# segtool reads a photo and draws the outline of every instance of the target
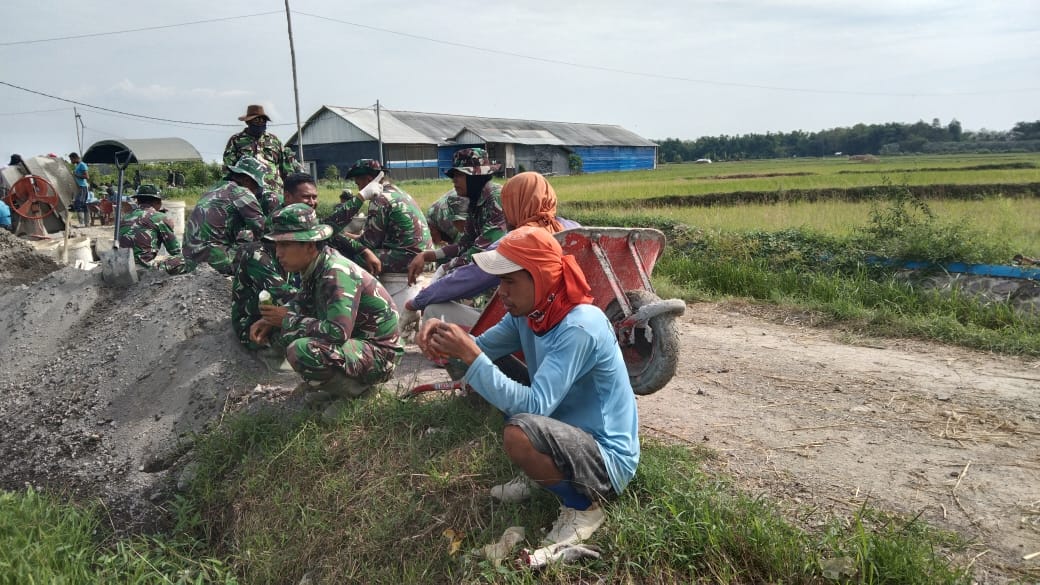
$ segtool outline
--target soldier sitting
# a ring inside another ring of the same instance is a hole
[[[257,241],[264,231],[265,219],[257,198],[261,193],[267,166],[253,157],[244,156],[234,165],[229,167],[230,172],[225,180],[200,198],[187,222],[185,233],[184,254],[192,269],[196,263],[208,263],[220,273],[227,275],[232,273],[238,246],[246,242]]]
[[[139,207],[121,218],[119,233],[119,244],[121,248],[132,248],[136,264],[140,266],[164,270],[170,274],[182,274],[187,268],[181,253],[181,246],[174,232],[172,220],[162,211],[162,195],[154,185],[144,184],[139,187],[135,196]],[[169,256],[162,259],[158,258],[160,247],[164,247]]]
[[[263,291],[267,291],[273,303],[287,306],[299,289],[299,275],[289,273],[278,263],[274,240],[264,240],[243,245],[236,260],[232,284],[232,296],[231,319],[232,327],[238,339],[250,349],[260,348],[250,340],[250,327],[261,318],[258,295]],[[284,184],[284,198],[286,205],[302,203],[316,209],[318,199],[316,182],[311,175],[304,173],[293,173],[286,178]],[[284,351],[280,351],[278,356],[261,354],[262,357],[280,365],[284,358]]]
[[[367,268],[390,291],[398,310],[402,310],[406,302],[418,293],[420,287],[408,284],[408,264],[431,245],[431,238],[425,217],[415,200],[386,177],[380,162],[372,159],[360,159],[348,171],[345,177],[353,179],[358,189],[357,196],[349,201],[325,221],[338,232],[347,226],[368,200],[369,204],[363,230],[358,239],[336,235],[330,243],[338,252]],[[418,320],[418,313],[410,312],[404,319],[404,325]]]
[[[310,403],[343,397],[360,397],[372,386],[390,379],[404,352],[398,333],[398,315],[385,288],[367,272],[324,244],[334,231],[330,226],[318,223],[315,210],[304,204],[292,204],[272,215],[272,232],[263,237],[275,242],[278,260],[285,271],[302,273],[301,289],[288,306],[263,305],[259,308],[263,318],[250,327],[250,340],[262,346],[272,342],[285,350],[288,363],[305,379],[301,389]]]

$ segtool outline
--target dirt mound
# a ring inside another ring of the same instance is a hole
[[[14,285],[32,282],[51,272],[61,267],[55,260],[38,253],[28,242],[17,237],[7,230],[0,229],[0,284]]]
[[[141,273],[141,283],[126,290],[102,287],[99,270],[83,271],[67,266],[30,285],[0,286],[0,326],[10,334],[0,340],[0,355],[10,356],[0,364],[0,414],[5,422],[0,431],[5,456],[0,463],[0,488],[19,489],[25,485],[66,490],[82,496],[100,496],[109,503],[117,524],[128,527],[151,523],[158,515],[150,500],[161,500],[175,477],[165,472],[190,443],[192,436],[219,418],[232,397],[248,393],[260,381],[292,387],[296,380],[290,375],[273,376],[233,339],[228,320],[229,280],[207,268],[177,278],[150,271]]]

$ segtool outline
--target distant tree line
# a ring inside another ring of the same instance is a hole
[[[725,160],[832,156],[837,154],[850,155],[864,154],[883,155],[926,153],[1005,152],[1018,151],[1040,151],[1040,120],[1032,122],[1018,122],[1011,130],[997,131],[983,129],[975,132],[963,130],[960,122],[954,119],[944,126],[936,117],[930,124],[923,121],[915,123],[857,124],[852,127],[836,128],[815,132],[796,131],[732,136],[702,137],[692,141],[672,138],[657,141],[659,162],[682,162],[700,159]]]

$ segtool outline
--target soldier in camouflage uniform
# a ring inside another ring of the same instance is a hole
[[[286,307],[267,305],[259,307],[264,317],[250,328],[250,340],[264,346],[272,337],[277,346],[286,348],[287,361],[306,381],[305,389],[335,397],[360,396],[372,386],[390,379],[404,352],[398,333],[398,315],[389,294],[369,273],[324,244],[334,231],[330,226],[318,223],[316,212],[305,204],[292,204],[276,212],[272,219],[272,232],[264,237],[275,242],[279,262],[286,271],[302,273],[301,289]]]
[[[449,260],[443,267],[446,272],[468,263],[473,254],[485,250],[506,233],[506,222],[501,203],[501,187],[491,181],[492,175],[501,166],[491,163],[485,150],[480,148],[458,150],[453,157],[453,167],[444,172],[453,180],[457,195],[468,199],[466,229],[457,242],[431,251],[427,251],[413,259],[408,268],[409,282],[415,283],[428,263],[440,260]]]
[[[278,261],[273,240],[264,239],[258,242],[247,243],[240,247],[236,261],[232,284],[232,295],[231,318],[232,327],[239,340],[249,348],[254,350],[260,347],[249,339],[250,326],[261,319],[258,298],[260,292],[266,290],[272,297],[272,301],[279,305],[287,305],[298,291],[300,282],[299,274],[290,274],[282,268]],[[295,173],[286,177],[284,199],[287,205],[302,203],[316,209],[318,197],[316,182],[311,175],[304,173]]]
[[[276,136],[266,131],[269,118],[261,105],[248,105],[245,116],[240,116],[239,120],[247,123],[244,131],[231,136],[224,151],[223,160],[226,170],[233,166],[244,156],[250,156],[265,163],[267,167],[263,181],[264,191],[277,199],[282,192],[283,179],[292,173],[300,170],[292,151],[284,146]],[[276,210],[278,206],[266,206],[264,212],[270,214]]]
[[[428,209],[427,217],[433,243],[436,245],[456,243],[465,229],[468,205],[468,199],[457,195],[456,191],[452,189],[432,204]]]
[[[192,270],[197,263],[208,263],[217,271],[227,275],[231,274],[238,247],[244,243],[258,240],[264,231],[265,219],[256,196],[260,191],[267,166],[254,158],[246,156],[229,168],[230,173],[226,179],[200,198],[187,222],[185,233],[184,255]]]
[[[363,231],[358,239],[345,238],[332,244],[345,256],[364,266],[374,275],[385,273],[407,273],[409,262],[431,244],[429,229],[421,209],[412,197],[387,179],[379,162],[372,159],[360,159],[346,173],[346,178],[353,179],[358,188],[357,196],[349,200],[324,221],[338,232],[346,227],[367,201],[370,201]]]
[[[119,234],[119,247],[124,248],[132,248],[136,263],[140,266],[164,270],[170,274],[180,274],[187,271],[187,266],[181,254],[181,246],[174,232],[172,220],[166,216],[162,209],[162,195],[154,185],[144,184],[138,188],[135,196],[139,207],[121,218]],[[161,247],[165,247],[169,256],[162,259],[156,258]]]

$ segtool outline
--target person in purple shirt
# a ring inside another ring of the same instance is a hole
[[[470,263],[459,267],[438,278],[405,304],[405,308],[424,312],[424,320],[435,317],[470,328],[480,315],[480,311],[457,300],[473,298],[498,285],[498,277],[484,271],[476,264]],[[544,176],[535,172],[524,172],[513,177],[502,187],[501,198],[504,213],[509,231],[524,226],[540,227],[552,233],[581,226],[577,222],[556,217],[557,199],[555,192]],[[490,251],[499,245],[495,242],[489,246]]]

